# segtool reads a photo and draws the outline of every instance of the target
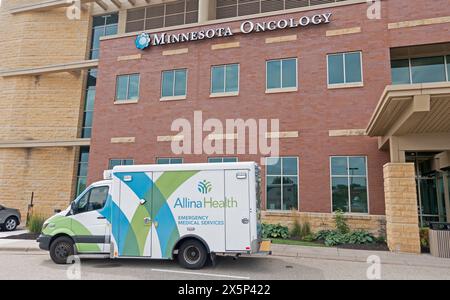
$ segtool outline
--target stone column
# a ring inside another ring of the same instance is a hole
[[[212,16],[213,12],[213,11],[215,8],[215,1],[209,0],[199,0],[199,4],[198,21],[200,23],[204,23],[212,19],[214,19],[214,16]]]
[[[421,253],[420,243],[418,213],[418,206],[415,176],[415,168],[413,163],[389,163],[384,166],[384,183],[386,211],[386,220],[387,240],[389,248],[393,252],[416,253]]]

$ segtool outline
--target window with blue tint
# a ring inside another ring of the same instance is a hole
[[[446,60],[447,72],[447,81],[450,81],[450,55],[448,56],[446,56]]]
[[[186,70],[176,70],[175,73],[174,92],[174,96],[185,96],[186,94],[186,88],[187,74]]]
[[[340,84],[345,82],[344,69],[344,63],[343,54],[336,54],[332,55],[328,55],[328,83],[331,84]]]
[[[181,69],[178,70],[163,71],[162,76],[162,83],[161,94],[162,98],[169,97],[179,97],[186,96],[187,92],[187,69]]]
[[[80,150],[79,158],[78,163],[77,182],[76,191],[76,196],[80,195],[86,188],[87,180],[88,169],[89,159],[89,147],[81,147]]]
[[[449,62],[449,56],[436,56],[432,57],[426,57],[395,60],[391,60],[392,82],[394,84],[408,84],[423,83],[442,82],[449,81],[449,73],[450,69]]]
[[[157,164],[182,164],[183,162],[183,158],[157,158]]]
[[[270,158],[266,158],[266,197],[267,201],[266,205],[268,210],[287,210],[298,209],[298,157],[272,157]]]
[[[212,158],[208,158],[208,163],[233,163],[238,162],[238,158],[236,157],[210,157]]]
[[[357,52],[353,53],[346,53],[345,56],[345,78],[346,83],[362,82],[361,65],[361,52]]]
[[[211,69],[211,94],[223,93],[227,93],[238,92],[239,88],[239,64],[229,64],[231,65],[213,66]]]
[[[341,84],[362,83],[362,52],[350,52],[346,53],[331,54],[327,56],[328,74],[328,85]]]
[[[174,165],[181,164],[183,163],[183,159],[179,157],[172,157],[168,158],[160,158],[156,159],[156,163],[159,165]]]
[[[114,167],[118,166],[121,166],[134,165],[134,160],[130,159],[110,159],[109,164],[109,168],[111,171]]]
[[[340,156],[336,157],[331,157],[331,188],[333,207],[333,211],[343,210],[343,212],[356,213],[368,213],[368,192],[367,169],[367,161],[366,157],[354,156]]]
[[[409,84],[411,83],[410,70],[410,63],[409,59],[403,59],[401,60],[395,60],[391,61],[391,65],[392,83],[395,84]]]
[[[139,97],[139,90],[140,76],[137,74],[133,74],[135,75],[130,75],[129,80],[129,85],[127,99],[131,100],[134,99],[138,99]]]
[[[436,57],[416,58],[411,59],[411,63],[412,83],[420,83],[439,82],[443,82],[447,80],[446,78],[445,57],[443,56]]]
[[[98,59],[99,55],[100,42],[100,38],[104,36],[113,35],[117,34],[118,30],[118,13],[113,14],[98,16],[93,16],[92,35],[91,44],[90,59]]]
[[[266,66],[266,90],[277,89],[291,89],[297,87],[297,58],[291,58],[289,59],[285,59],[273,60],[267,61]]]
[[[116,101],[137,100],[139,96],[140,74],[133,74],[131,75],[121,75],[117,76],[116,89]]]
[[[97,69],[92,69],[88,71],[87,86],[85,95],[84,114],[82,130],[81,137],[84,138],[90,138],[92,133],[92,120],[94,108],[95,95],[96,91],[96,87]]]

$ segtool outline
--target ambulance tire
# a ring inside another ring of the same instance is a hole
[[[193,240],[188,240],[184,242],[179,249],[178,256],[178,260],[180,265],[185,268],[188,269],[196,270],[200,269],[204,267],[207,261],[208,255],[207,251],[204,245],[200,241],[191,239]]]
[[[50,256],[54,263],[62,265],[71,263],[73,262],[69,262],[69,258],[74,256],[75,251],[74,250],[74,244],[72,240],[68,237],[59,237],[52,242],[50,246]]]

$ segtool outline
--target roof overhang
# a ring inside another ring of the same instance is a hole
[[[18,76],[37,76],[45,74],[67,72],[71,73],[76,72],[83,70],[94,68],[98,66],[98,60],[87,60],[85,61],[71,62],[67,63],[44,66],[29,68],[23,68],[19,69],[9,70],[0,71],[0,77],[5,77],[3,78]]]
[[[80,139],[60,140],[32,140],[10,141],[0,141],[0,149],[26,148],[43,148],[66,147],[71,147],[90,146],[91,139],[84,139],[78,138]]]
[[[450,132],[450,82],[442,83],[420,84],[408,85],[398,85],[388,86],[385,90],[371,118],[368,126],[366,130],[368,136],[388,138],[391,136],[399,136],[415,134],[425,134],[446,133]]]

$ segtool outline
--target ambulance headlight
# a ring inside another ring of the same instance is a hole
[[[43,230],[48,229],[46,228],[50,229],[55,228],[55,224],[51,223],[44,223],[42,229]]]

